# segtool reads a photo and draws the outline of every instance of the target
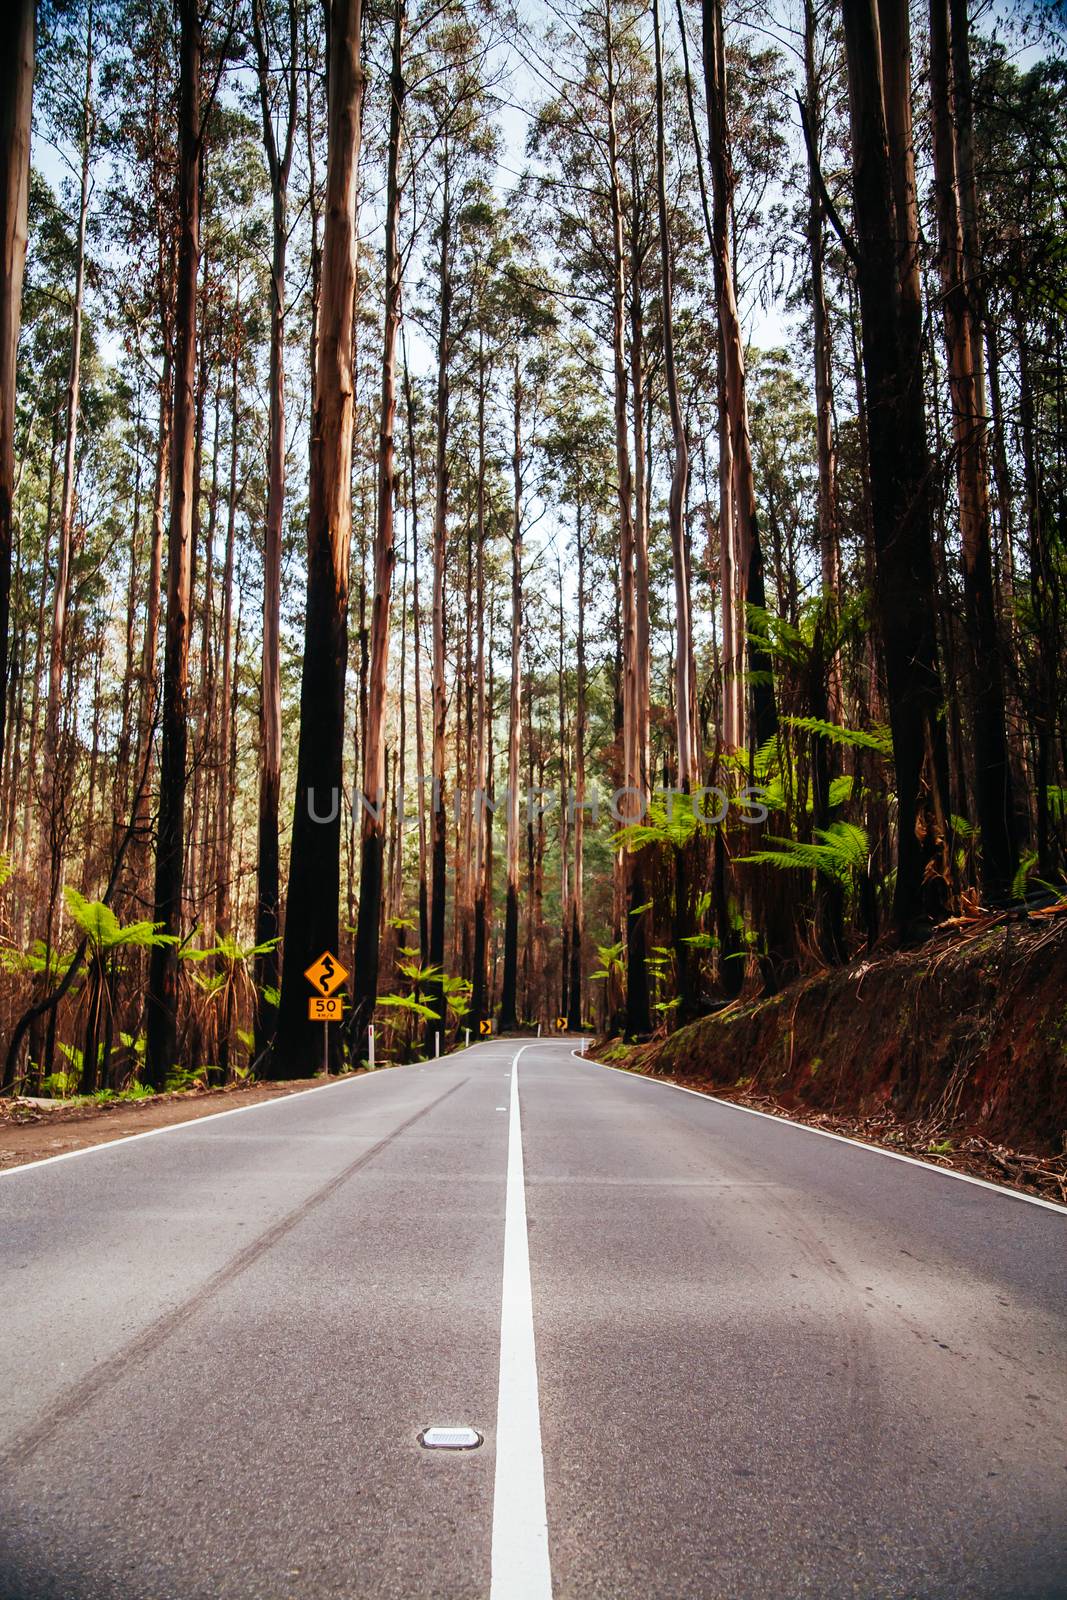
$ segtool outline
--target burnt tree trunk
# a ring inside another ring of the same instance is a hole
[[[264,583],[260,713],[260,734],[255,943],[260,949],[255,959],[255,1056],[260,1057],[272,1039],[277,1016],[276,1006],[267,1002],[264,991],[280,988],[280,897],[279,818],[281,765],[280,596],[286,481],[285,431],[286,419],[285,384],[286,272],[288,229],[288,187],[297,123],[299,5],[289,0],[289,58],[285,65],[285,115],[282,147],[275,136],[268,53],[265,42],[261,0],[254,0],[252,11],[263,137],[271,183],[272,207],[272,236],[267,491],[264,543]]]
[[[282,989],[278,1033],[270,1064],[273,1075],[311,1076],[322,1063],[322,1041],[307,1019],[305,969],[327,949],[336,952],[339,928],[341,809],[351,516],[351,465],[353,418],[353,324],[356,278],[356,211],[364,78],[361,56],[361,0],[331,0],[327,177],[309,494],[307,595],[296,792],[285,928]],[[342,1062],[339,1029],[329,1030],[331,1069]]]
[[[201,22],[197,0],[180,0],[180,30],[178,238],[173,411],[171,431],[171,499],[167,557],[167,605],[159,804],[154,891],[154,918],[170,941],[180,937],[181,926],[189,687],[188,674],[191,627],[192,526],[194,489],[197,286],[199,269],[202,144],[200,93],[202,46]],[[149,967],[145,1080],[151,1087],[161,1087],[178,1056],[178,955],[174,942],[153,947]]]
[[[392,585],[395,560],[394,508],[396,492],[395,420],[396,416],[396,351],[401,310],[400,203],[400,167],[404,97],[403,52],[406,11],[404,0],[396,0],[393,25],[385,241],[385,314],[383,342],[374,569],[367,725],[364,744],[364,804],[362,808],[360,892],[355,949],[351,1038],[357,1054],[361,1053],[377,999],[386,822],[385,746],[384,735]]]
[[[930,0],[930,96],[939,245],[938,254],[958,491],[966,624],[970,651],[977,814],[981,836],[981,876],[984,893],[995,902],[1009,896],[1018,863],[1006,727],[1004,678],[993,571],[986,427],[980,380],[981,340],[976,328],[976,309],[971,300],[959,184],[959,153],[955,120],[957,89],[952,62],[967,53],[967,40],[950,39],[948,0]]]
[[[921,309],[917,286],[913,164],[911,159],[906,0],[846,0],[843,7],[853,146],[854,209],[869,461],[877,611],[883,639],[898,806],[897,874],[893,918],[904,935],[934,906],[924,887],[928,861],[945,887],[948,768],[942,690],[936,642],[930,496],[930,470],[924,414]],[[919,802],[926,769],[929,803]],[[891,70],[883,69],[883,45]]]

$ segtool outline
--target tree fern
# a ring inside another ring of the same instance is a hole
[[[845,822],[835,822],[825,829],[816,829],[814,841],[802,841],[767,835],[765,847],[737,860],[745,863],[766,865],[782,870],[802,870],[819,873],[844,884],[848,883],[852,872],[866,870],[869,854],[869,846],[867,832],[857,825]]]
[[[871,731],[851,729],[814,717],[784,716],[781,720],[788,725],[813,734],[820,734],[835,743],[851,747],[872,749],[885,756],[892,756],[892,738],[889,728],[878,723]]]

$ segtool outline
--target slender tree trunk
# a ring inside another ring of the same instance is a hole
[[[4,747],[9,628],[13,509],[15,477],[14,451],[16,368],[21,316],[22,290],[27,244],[27,216],[30,167],[31,114],[35,41],[35,0],[12,0],[3,8],[0,23],[0,754]]]
[[[523,396],[519,353],[515,352],[512,378],[513,426],[512,449],[513,491],[511,553],[511,658],[508,737],[506,889],[503,972],[499,1024],[501,1031],[515,1028],[518,1018],[519,843],[520,835],[519,774],[521,718],[522,632],[522,400]]]
[[[50,564],[55,492],[58,475],[58,420],[54,418],[42,556],[42,577],[36,619],[34,661],[27,750],[27,771],[20,831],[20,874],[26,877],[30,855],[33,803],[38,796],[38,745],[40,729],[40,707],[43,673],[47,607],[47,575]]]
[[[230,763],[228,757],[231,723],[234,707],[233,579],[234,571],[238,485],[239,429],[240,425],[238,371],[240,330],[235,325],[231,372],[231,415],[230,468],[227,523],[222,584],[222,616],[221,620],[222,676],[218,723],[216,813],[215,903],[214,910],[215,932],[218,937],[225,938],[231,934],[232,831],[232,810],[230,800]]]
[[[585,607],[586,599],[585,568],[585,547],[582,524],[582,507],[579,503],[576,516],[577,592],[576,696],[575,708],[574,863],[572,886],[570,939],[569,943],[570,971],[568,990],[568,1030],[581,1031],[583,1024],[584,864],[584,832],[586,701]]]
[[[667,206],[663,60],[658,0],[653,0],[656,72],[657,181],[661,266],[661,298],[663,329],[663,355],[674,456],[669,497],[669,518],[674,575],[676,640],[675,685],[678,786],[688,791],[693,781],[692,732],[690,725],[691,697],[689,675],[691,652],[691,621],[685,552],[685,517],[688,491],[689,449],[680,396],[674,346],[670,220]]]
[[[208,810],[206,774],[203,769],[207,743],[201,732],[205,725],[203,716],[196,717],[197,704],[203,705],[206,683],[201,659],[195,688],[190,690],[190,720],[192,727],[192,750],[189,765],[192,782],[192,793],[185,833],[185,858],[182,875],[184,900],[180,921],[189,927],[203,922],[205,935],[210,938],[212,925],[205,916],[206,898],[200,894],[202,881],[206,881],[208,869],[201,859],[200,812]],[[206,333],[208,318],[207,288],[209,267],[207,253],[202,251],[200,267],[198,362],[195,389],[196,399],[190,570],[190,649],[197,602],[198,563],[203,542],[201,495],[203,479],[204,425],[209,380],[209,343]],[[204,613],[208,604],[209,575],[212,564],[209,556],[205,561]],[[206,161],[201,176],[202,194],[207,182]]]
[[[661,266],[661,299],[663,330],[663,355],[674,455],[668,507],[675,589],[675,704],[678,787],[689,794],[693,786],[693,731],[691,720],[693,698],[690,674],[693,653],[686,537],[686,512],[688,499],[689,449],[680,396],[674,346],[672,260],[669,213],[667,204],[663,53],[658,0],[653,0],[656,79],[657,183]],[[688,1021],[695,1011],[691,945],[686,942],[691,932],[689,869],[692,850],[687,843],[674,849],[675,893],[673,929],[680,1021]]]
[[[281,762],[280,595],[286,485],[285,404],[286,271],[288,230],[288,188],[297,122],[298,48],[297,36],[300,8],[296,0],[288,0],[289,56],[285,65],[286,97],[281,150],[275,136],[269,65],[259,0],[252,7],[263,137],[272,190],[272,236],[267,493],[264,540],[264,591],[261,671],[257,872],[255,943],[260,948],[255,960],[255,1056],[260,1058],[272,1040],[277,1013],[264,994],[280,987],[280,892],[279,825]]]
[[[202,143],[200,95],[202,45],[201,22],[197,0],[180,0],[179,167],[179,213],[168,576],[159,807],[153,917],[170,940],[180,937],[188,719],[188,668],[191,622],[192,528],[194,486],[197,289],[199,268]],[[152,948],[147,1001],[146,1083],[158,1089],[178,1060],[178,954],[173,942]]]
[[[376,524],[374,551],[374,582],[368,712],[364,751],[365,801],[362,814],[360,894],[355,950],[351,1037],[357,1054],[361,1053],[377,999],[386,820],[384,727],[386,705],[390,610],[395,554],[394,506],[396,491],[395,421],[396,411],[396,349],[401,310],[400,203],[400,169],[404,96],[403,53],[406,18],[406,0],[395,0],[391,70],[385,254],[385,311],[382,364]]]
[[[486,438],[486,402],[488,375],[483,336],[480,331],[478,346],[478,472],[476,488],[475,645],[475,756],[473,810],[474,844],[474,940],[471,1009],[471,1026],[477,1031],[489,1013],[486,965],[489,911],[491,906],[491,877],[487,836],[488,745],[485,644]]]
[[[447,703],[445,672],[445,600],[449,487],[450,368],[452,339],[451,319],[453,294],[451,253],[453,220],[449,170],[446,164],[440,234],[438,358],[435,421],[436,442],[433,535],[432,653],[432,717],[431,880],[429,918],[429,964],[440,974],[429,990],[431,1007],[436,1000],[437,1021],[428,1018],[424,1039],[427,1055],[432,1052],[435,1034],[443,1036],[446,1023],[443,977],[446,911],[447,855],[447,817],[444,792]]]
[[[135,662],[138,583],[138,566],[141,554],[142,490],[142,439],[141,392],[138,384],[138,401],[134,427],[135,450],[134,499],[129,546],[124,643],[124,666],[120,699],[120,725],[116,755],[112,807],[111,852],[114,856],[127,814],[130,796],[131,745],[133,730],[133,696],[135,685]]]
[[[1050,539],[1046,527],[1048,507],[1039,454],[1036,388],[1032,354],[1022,310],[1016,305],[1015,315],[1019,370],[1019,438],[1022,461],[1028,541],[1029,599],[1036,639],[1029,718],[1035,744],[1034,781],[1036,820],[1037,875],[1045,882],[1054,882],[1057,870],[1056,851],[1049,792],[1052,779],[1057,700],[1056,624],[1057,590]]]
[[[269,1070],[278,1075],[310,1076],[322,1063],[322,1040],[308,1022],[305,971],[326,949],[336,953],[339,930],[341,814],[351,515],[351,472],[353,417],[353,324],[356,282],[356,211],[364,78],[361,56],[361,0],[331,0],[327,190],[309,492],[307,597],[297,773],[278,1032]],[[330,1065],[341,1065],[339,1029],[330,1030]]]
[[[63,774],[60,756],[60,725],[71,567],[78,442],[87,225],[90,187],[93,132],[93,10],[91,0],[87,12],[84,97],[82,107],[82,152],[70,358],[66,396],[66,432],[58,547],[54,588],[43,752],[47,798],[40,821],[41,841],[38,882],[48,888],[39,903],[42,915],[39,930],[47,948],[51,949],[54,917],[62,870],[61,849],[61,813],[64,807]]]
[[[558,644],[557,669],[557,707],[559,719],[559,798],[560,806],[558,840],[560,864],[560,925],[561,947],[559,1014],[564,1018],[568,1015],[570,970],[569,950],[571,926],[568,790],[568,751],[569,735],[566,684],[566,618],[561,556],[557,550]]]
[[[418,906],[420,962],[424,967],[429,961],[429,916],[427,882],[427,838],[425,796],[425,729],[423,716],[421,662],[421,616],[419,582],[419,543],[417,467],[414,416],[414,399],[407,360],[404,356],[404,382],[406,425],[409,465],[409,488],[412,534],[412,608],[414,707],[416,727],[418,867]]]
[[[975,275],[967,268],[958,179],[958,151],[954,114],[958,98],[950,61],[967,54],[967,40],[950,42],[948,0],[930,0],[930,96],[939,241],[939,264],[957,476],[967,632],[970,646],[977,815],[981,834],[981,874],[984,893],[995,902],[1009,896],[1018,862],[1005,717],[1004,678],[994,585],[985,415],[974,355],[982,350],[967,284]]]
[[[644,520],[643,499],[631,470],[628,422],[629,381],[627,372],[625,327],[626,289],[622,197],[619,169],[617,118],[618,88],[610,6],[606,12],[605,60],[607,77],[608,167],[612,238],[612,318],[615,438],[619,509],[622,712],[622,788],[629,790],[628,801],[639,800],[643,793],[641,724],[644,713],[640,705],[641,652],[637,573],[638,519]],[[632,916],[634,909],[644,904],[641,868],[633,855],[620,850],[617,860],[620,907],[627,905],[625,941],[627,962],[626,1029],[628,1034],[648,1032],[649,1022],[643,910]],[[641,407],[635,403],[635,417],[639,417]],[[636,809],[630,804],[625,815]]]
[[[731,643],[738,674],[745,655],[751,678],[747,700],[751,710],[751,730],[745,724],[737,728],[736,748],[741,748],[749,737],[757,748],[771,738],[778,728],[770,657],[748,630],[748,606],[765,606],[763,562],[756,508],[745,378],[744,349],[737,307],[731,236],[734,185],[729,146],[725,49],[721,0],[702,0],[703,55],[712,187],[712,251],[723,368],[721,430],[729,434],[733,505],[733,565],[735,618]]]
[[[838,516],[837,463],[833,417],[832,361],[833,349],[825,283],[825,246],[823,204],[820,189],[819,156],[821,140],[821,96],[815,61],[816,23],[814,0],[804,0],[805,111],[809,143],[808,242],[811,277],[818,472],[818,529],[822,590],[836,608],[840,593],[840,550]],[[828,663],[830,684],[829,705],[833,721],[844,722],[839,654],[835,648]]]

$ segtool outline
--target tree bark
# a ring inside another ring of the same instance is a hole
[[[656,73],[657,180],[661,268],[661,296],[663,335],[663,355],[674,456],[669,497],[669,515],[675,591],[675,698],[678,786],[688,791],[693,781],[692,732],[690,724],[691,696],[689,677],[691,650],[691,621],[685,546],[685,523],[689,468],[689,447],[680,397],[674,346],[671,245],[667,202],[663,56],[658,0],[653,0]]]
[[[222,617],[221,622],[222,678],[217,737],[216,763],[217,785],[215,798],[216,816],[215,893],[214,919],[217,938],[229,937],[231,929],[232,834],[233,830],[230,800],[230,766],[228,750],[234,703],[233,585],[238,491],[239,429],[240,423],[238,373],[240,330],[239,325],[240,309],[239,302],[235,312],[234,343],[231,368],[231,414],[230,465],[226,536],[222,582]]]
[[[505,929],[504,934],[504,957],[499,1024],[501,1031],[515,1028],[518,1018],[518,950],[520,826],[519,773],[521,723],[522,623],[522,385],[519,354],[515,352],[512,379],[513,427],[512,450],[513,493],[511,551],[511,653],[508,742]]]
[[[486,591],[485,576],[486,505],[485,484],[486,458],[486,406],[488,375],[483,339],[480,332],[478,351],[478,390],[477,413],[478,443],[478,474],[476,488],[475,634],[475,734],[473,816],[474,838],[474,936],[471,1009],[471,1027],[477,1031],[489,1012],[486,964],[492,884],[487,836],[488,744],[486,685],[485,616]]]
[[[260,1057],[270,1044],[278,1014],[267,1000],[263,991],[280,987],[280,897],[279,818],[281,769],[280,592],[286,484],[285,428],[286,424],[285,357],[288,188],[297,122],[299,4],[288,0],[289,58],[285,66],[286,97],[282,149],[278,150],[270,91],[270,65],[265,40],[260,0],[253,0],[252,14],[263,136],[271,182],[272,235],[267,496],[264,536],[264,586],[261,670],[259,779],[255,943],[262,948],[255,959],[255,1056]]]
[[[435,412],[435,490],[433,534],[432,651],[431,669],[432,775],[431,808],[431,875],[429,917],[429,965],[438,972],[438,981],[428,987],[432,1005],[436,998],[437,1020],[427,1019],[424,1041],[427,1055],[432,1053],[436,1037],[442,1038],[446,1023],[443,982],[447,873],[447,818],[444,800],[447,694],[445,675],[445,601],[449,492],[450,371],[452,339],[452,241],[453,217],[447,149],[440,231],[439,310]]]
[[[970,650],[977,813],[981,837],[981,877],[984,894],[995,903],[1010,895],[1018,861],[1006,727],[1002,649],[994,588],[985,414],[974,354],[982,345],[968,286],[975,276],[973,264],[968,267],[960,202],[959,153],[954,115],[958,101],[952,62],[967,57],[967,40],[950,39],[949,0],[930,0],[930,96],[939,241],[938,255],[958,489],[966,622]],[[966,6],[961,23],[966,28]]]
[[[87,10],[84,98],[82,104],[82,147],[74,293],[72,308],[70,357],[66,395],[66,431],[57,556],[53,598],[43,752],[46,800],[40,819],[39,885],[48,885],[39,902],[41,917],[39,932],[47,948],[51,950],[54,916],[62,872],[60,815],[65,803],[63,770],[60,758],[60,725],[70,581],[80,405],[81,368],[87,229],[93,132],[93,9],[91,0]]]
[[[35,0],[11,0],[2,10],[0,25],[0,755],[5,743],[14,483],[15,479],[14,446],[17,353],[21,320],[22,288],[27,245],[27,218],[30,166],[31,117],[35,43]]]
[[[419,581],[419,541],[417,465],[414,414],[414,397],[406,355],[404,362],[404,383],[406,426],[409,466],[409,489],[412,531],[412,608],[414,707],[416,730],[418,867],[418,906],[420,963],[426,966],[429,958],[429,919],[427,881],[427,835],[424,793],[425,765],[425,730],[423,716],[421,662],[421,615]]]
[[[723,742],[727,749],[742,749],[749,738],[759,747],[776,732],[777,724],[771,660],[748,631],[748,604],[763,608],[765,601],[762,553],[757,519],[745,380],[744,349],[737,307],[730,233],[734,184],[729,145],[725,51],[721,0],[702,0],[702,39],[712,193],[712,248],[722,368],[720,430],[729,442],[729,469],[731,477],[732,521],[724,520],[723,530],[731,545],[723,570],[732,569],[734,618],[729,642],[733,652],[733,664],[726,654],[727,634],[724,615],[724,671],[739,677],[745,657],[752,677],[748,693],[735,702],[735,714],[740,720],[731,740],[724,726]],[[723,581],[724,614],[728,593]],[[751,711],[751,730],[745,712]]]
[[[918,299],[913,160],[910,150],[910,71],[905,0],[843,0],[853,148],[853,184],[878,612],[884,645],[898,807],[897,873],[893,913],[900,934],[906,934],[926,912],[935,911],[947,888],[948,767],[936,635],[930,511],[930,471],[924,415],[921,304]],[[930,801],[919,808],[923,769],[928,768]],[[883,45],[891,70],[883,69]]]
[[[815,59],[816,21],[814,0],[804,0],[805,109],[809,143],[808,242],[811,278],[818,473],[818,532],[823,593],[836,605],[840,588],[840,553],[838,519],[837,464],[833,422],[832,359],[833,351],[825,283],[825,235],[819,164],[821,99]],[[842,722],[840,663],[835,649],[830,664],[830,708],[835,720]]]
[[[575,742],[575,765],[574,858],[569,949],[570,965],[567,1022],[569,1031],[581,1031],[583,1023],[584,870],[584,826],[586,713],[585,588],[585,547],[582,524],[582,507],[579,502],[576,512],[577,598],[576,690],[574,738]]]
[[[637,523],[644,513],[639,505],[635,511],[635,482],[631,467],[628,424],[629,394],[625,330],[626,288],[622,196],[619,168],[615,50],[610,7],[605,10],[605,60],[607,79],[607,147],[612,243],[612,326],[615,440],[619,511],[622,710],[622,778],[628,801],[643,794],[640,687],[641,677],[641,643],[638,610],[637,554]],[[644,903],[641,869],[632,854],[620,849],[618,856],[620,907],[627,906],[625,941],[627,961],[626,1027],[628,1034],[648,1032],[649,1022],[643,912],[634,917],[632,911]]]
[[[364,749],[364,805],[362,809],[360,893],[355,950],[351,1038],[357,1055],[362,1051],[377,999],[386,819],[384,726],[386,705],[390,611],[395,554],[394,506],[396,491],[395,423],[396,411],[396,349],[401,310],[401,265],[399,232],[401,191],[400,176],[403,107],[406,89],[403,73],[403,55],[406,14],[405,0],[394,0],[385,232],[385,296],[375,542],[368,711]]]
[[[351,515],[351,472],[353,417],[353,326],[356,280],[356,213],[364,79],[361,57],[361,0],[331,0],[326,203],[309,491],[307,595],[296,790],[283,960],[283,979],[278,1031],[268,1070],[275,1075],[311,1076],[322,1064],[322,1041],[307,1019],[305,969],[327,949],[337,954],[339,927],[341,816]],[[329,1032],[330,1068],[341,1065],[339,1029]]]
[[[199,268],[202,147],[200,92],[202,49],[201,23],[197,0],[180,0],[178,251],[171,469],[171,500],[168,542],[168,576],[159,808],[153,916],[168,939],[178,939],[181,929],[189,685],[188,668],[191,622],[192,525],[194,487],[197,290]],[[173,942],[152,949],[149,973],[145,1082],[159,1089],[177,1060],[178,956]]]

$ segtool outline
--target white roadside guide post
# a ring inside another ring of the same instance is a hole
[[[469,1048],[470,1042],[470,1031],[469,1027],[464,1029],[465,1037],[465,1048]]]
[[[373,1025],[368,1025],[368,1070],[374,1070],[375,1066],[375,1033]]]
[[[435,1048],[434,1059],[439,1059],[440,1055],[440,1031],[435,1031]]]

